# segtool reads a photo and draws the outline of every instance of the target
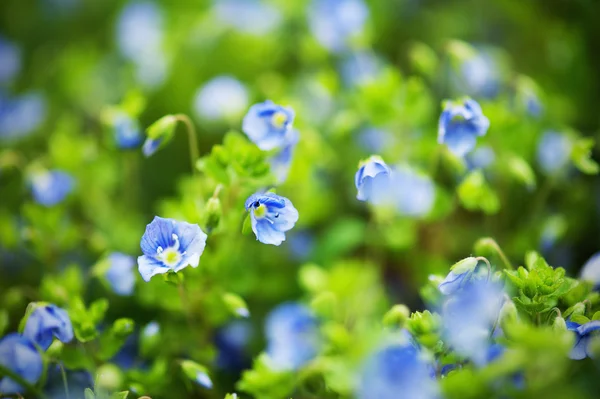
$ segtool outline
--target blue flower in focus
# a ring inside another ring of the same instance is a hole
[[[250,196],[245,203],[245,209],[250,212],[252,230],[256,234],[257,240],[265,244],[280,245],[285,239],[285,232],[293,228],[298,219],[299,215],[292,203],[287,198],[271,193],[258,193]]]
[[[218,330],[214,338],[215,345],[218,350],[218,354],[216,360],[216,365],[218,368],[232,371],[240,371],[250,366],[251,360],[247,351],[247,346],[252,336],[252,326],[248,321],[242,320],[236,320],[224,326]]]
[[[259,36],[267,34],[277,28],[283,19],[280,11],[272,5],[262,0],[215,0],[213,8],[216,14],[216,18],[224,25],[228,26],[241,32]]]
[[[291,164],[293,153],[300,136],[296,130],[292,130],[288,136],[287,140],[282,149],[269,159],[270,167],[272,172],[275,177],[278,184],[284,183],[287,178]]]
[[[447,296],[442,308],[442,316],[446,339],[449,345],[453,347],[457,353],[472,360],[479,365],[485,364],[488,350],[491,344],[491,330],[497,319],[504,300],[504,294],[501,286],[497,283],[485,280],[473,280],[471,283],[456,291],[453,295]]]
[[[14,79],[21,69],[21,52],[19,47],[5,38],[0,36],[0,60],[3,60],[0,63],[0,84],[9,82]]]
[[[41,356],[33,343],[26,337],[15,333],[11,333],[0,340],[0,364],[18,375],[31,384],[35,384],[41,378],[43,367]],[[22,393],[24,388],[8,377],[2,377],[0,380],[0,392],[5,393]]]
[[[360,374],[357,392],[357,399],[396,399],[400,397],[415,399],[429,399],[440,398],[439,389],[436,381],[431,372],[432,368],[424,359],[418,349],[411,345],[394,344],[386,347],[372,354],[366,361]]]
[[[554,174],[563,170],[568,166],[570,160],[570,156],[573,143],[567,135],[552,131],[550,131],[543,134],[538,144],[537,153],[537,157],[538,163],[543,172],[547,174]]]
[[[581,270],[580,275],[580,279],[592,282],[596,289],[600,288],[600,251],[591,257],[584,265]]]
[[[46,103],[44,98],[41,94],[34,92],[30,92],[14,97],[10,97],[0,92],[0,140],[8,140],[22,138],[37,130],[44,120],[46,115]]]
[[[271,361],[271,366],[277,370],[296,370],[314,358],[318,353],[321,341],[318,328],[318,320],[308,308],[300,304],[288,302],[278,306],[267,316],[265,327],[265,333],[267,341],[267,353]]]
[[[140,243],[143,255],[138,257],[138,269],[144,281],[148,282],[153,275],[166,273],[170,271],[177,272],[188,266],[197,267],[205,247],[207,236],[197,225],[156,216],[150,224],[148,224]]]
[[[293,131],[292,125],[295,115],[293,110],[288,107],[284,107],[275,104],[269,100],[264,101],[266,102],[256,104],[251,107],[243,120],[242,129],[244,132],[261,150],[266,151],[282,147],[288,142]]]
[[[567,328],[576,334],[576,341],[569,355],[570,358],[576,360],[580,360],[590,356],[589,347],[590,342],[594,339],[600,339],[600,320],[595,320],[584,324],[581,324],[569,321],[567,323]]]
[[[369,10],[362,0],[313,0],[308,9],[308,19],[310,30],[320,44],[327,49],[334,52],[339,52],[347,48],[349,39],[361,33],[369,14]]]
[[[123,113],[117,115],[114,121],[114,133],[117,146],[122,149],[128,149],[137,148],[141,143],[143,139],[143,136],[138,122],[127,115]]]
[[[368,201],[374,204],[378,204],[389,200],[391,188],[390,182],[391,170],[383,160],[378,156],[372,156],[360,163],[359,168],[355,176],[355,185],[358,191],[356,198],[361,201]]]
[[[435,188],[433,183],[428,176],[419,174],[407,167],[401,167],[393,170],[391,183],[392,183],[394,194],[394,198],[398,211],[402,214],[408,216],[423,216],[429,213],[433,205],[435,198]]]
[[[463,157],[475,148],[477,136],[483,136],[486,134],[490,124],[488,119],[483,114],[481,108],[477,102],[469,98],[457,101],[445,101],[444,108],[439,120],[438,131],[438,142],[447,146],[452,153],[459,157]]]
[[[111,288],[116,294],[125,296],[130,295],[133,293],[135,282],[134,268],[135,264],[135,259],[131,256],[118,252],[110,254],[107,259],[110,265],[108,270],[105,276]]]
[[[30,180],[30,185],[32,194],[35,201],[40,204],[49,207],[53,206],[63,201],[73,189],[74,185],[74,180],[70,175],[64,172],[56,170],[38,172],[33,175]]]
[[[246,108],[248,103],[248,93],[246,87],[238,80],[230,76],[222,75],[214,78],[208,82],[197,91],[194,100],[194,109],[196,114],[201,118],[212,121],[239,116]]]
[[[23,335],[45,350],[51,345],[54,338],[64,343],[70,342],[74,336],[72,324],[68,314],[64,309],[60,308],[52,304],[36,307],[29,316],[26,323]]]

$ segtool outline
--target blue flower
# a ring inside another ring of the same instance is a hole
[[[570,358],[576,360],[580,360],[590,356],[589,347],[590,342],[594,339],[599,339],[600,333],[600,320],[595,320],[581,325],[581,324],[569,321],[567,323],[567,328],[576,334],[576,341],[569,355]]]
[[[369,14],[369,10],[362,0],[313,0],[308,10],[309,27],[312,33],[322,46],[331,51],[339,52],[347,48],[348,42],[352,37],[358,35],[362,31]]]
[[[284,183],[287,178],[291,164],[293,153],[300,136],[296,130],[292,130],[288,136],[287,141],[282,149],[270,158],[269,160],[271,171],[275,177],[278,184]]]
[[[423,216],[429,213],[433,205],[435,198],[435,188],[433,183],[428,176],[419,174],[407,167],[400,167],[392,170],[392,177],[391,181],[394,194],[394,199],[399,213],[408,216]]]
[[[36,307],[27,319],[23,335],[45,350],[51,345],[54,338],[64,343],[70,342],[74,336],[72,324],[68,314],[64,309],[60,308],[52,304]]]
[[[265,244],[280,245],[285,239],[285,232],[293,228],[299,217],[298,212],[292,204],[287,198],[271,193],[258,193],[250,196],[245,203],[245,209],[250,212],[251,222],[252,229],[259,241]]]
[[[469,284],[463,287],[452,295],[447,296],[442,308],[442,318],[445,329],[445,335],[447,343],[452,346],[459,355],[472,359],[478,365],[485,364],[488,349],[491,344],[491,330],[497,319],[504,300],[504,294],[501,286],[497,283],[485,280],[474,280]]]
[[[279,10],[267,2],[260,0],[214,0],[214,9],[217,19],[224,25],[241,32],[258,36],[267,34],[277,28],[282,20],[282,16]]]
[[[14,79],[21,69],[21,52],[19,47],[5,38],[0,36],[0,60],[3,60],[0,64],[0,83],[6,83],[11,81]]]
[[[567,135],[552,131],[545,132],[539,142],[537,150],[537,157],[538,163],[543,172],[547,174],[554,174],[563,170],[568,166],[570,160],[570,156],[573,143]]]
[[[477,148],[473,151],[466,155],[466,159],[467,165],[470,170],[479,169],[484,169],[494,163],[496,157],[494,151],[491,147],[487,146],[482,146]]]
[[[537,95],[533,91],[529,91],[524,94],[524,99],[523,99],[526,111],[533,117],[538,117],[542,114],[543,110],[543,106]]]
[[[8,97],[0,92],[0,140],[8,140],[22,138],[35,131],[42,123],[46,115],[46,102],[44,98],[41,94],[34,92],[30,92],[14,97]]]
[[[478,258],[470,257],[462,260],[453,265],[445,279],[439,284],[438,288],[443,295],[449,295],[453,294],[463,287],[469,282],[475,271],[478,264]]]
[[[424,360],[422,355],[417,348],[409,344],[392,344],[372,354],[366,361],[360,374],[357,392],[357,399],[397,399],[400,392],[403,397],[414,399],[429,399],[440,398],[439,389],[436,381],[431,372],[432,367]]]
[[[266,318],[265,331],[267,342],[267,353],[271,362],[271,368],[278,370],[294,370],[301,367],[316,356],[319,350],[321,342],[318,327],[318,321],[311,311],[301,304],[289,302],[277,306]]]
[[[177,272],[188,266],[197,267],[205,247],[207,236],[197,225],[156,216],[151,223],[147,225],[146,230],[141,240],[141,248],[144,255],[138,257],[138,269],[144,281],[150,281],[151,277],[157,274],[163,274],[171,271]]]
[[[495,62],[490,54],[484,50],[465,60],[462,65],[461,71],[464,82],[466,86],[464,91],[474,96],[482,96],[488,98],[493,98],[498,94],[500,87],[500,77],[498,69]]]
[[[216,360],[216,365],[218,368],[232,371],[240,371],[249,366],[251,362],[247,351],[247,347],[252,336],[252,326],[248,321],[242,320],[236,320],[220,328],[217,332],[214,338],[215,345],[218,350],[218,354]]]
[[[115,140],[119,148],[124,149],[129,149],[138,147],[141,143],[143,139],[141,130],[139,123],[124,113],[117,115],[114,121],[114,128]]]
[[[480,105],[469,97],[455,102],[447,101],[444,104],[444,109],[439,119],[438,132],[438,142],[447,146],[452,153],[459,157],[462,157],[475,148],[477,136],[483,136],[486,134],[490,124],[488,119],[483,114]]]
[[[233,77],[225,75],[221,75],[214,78],[202,86],[196,93],[194,101],[194,109],[197,115],[204,119],[212,121],[238,116],[246,109],[248,102],[248,93],[246,87],[238,80]]]
[[[159,139],[146,138],[142,148],[142,151],[145,157],[149,157],[155,153],[160,147],[163,141],[160,137]]]
[[[580,274],[580,278],[583,280],[589,281],[593,283],[596,289],[600,288],[600,251],[591,257],[584,265],[581,270]]]
[[[385,150],[388,146],[392,144],[393,138],[388,132],[377,128],[369,127],[362,130],[359,134],[357,139],[360,146],[370,152],[380,152]]]
[[[16,333],[12,333],[4,337],[0,342],[0,364],[18,375],[31,384],[35,384],[41,377],[43,368],[42,359],[34,344],[26,337]],[[8,377],[0,378],[0,392],[5,393],[23,393],[23,387]]]
[[[374,204],[378,204],[389,200],[391,191],[390,180],[391,170],[383,160],[378,156],[373,156],[361,162],[358,170],[355,176],[355,185],[358,191],[356,198],[361,201],[368,201]]]
[[[295,115],[293,110],[288,107],[283,107],[275,104],[269,100],[264,101],[266,102],[256,104],[251,107],[243,120],[242,129],[247,136],[263,151],[267,151],[283,147],[288,142],[290,137],[293,133],[292,123]]]
[[[130,295],[133,293],[135,282],[134,268],[135,264],[135,259],[131,256],[118,252],[108,255],[109,268],[105,276],[113,291],[119,295]]]
[[[56,170],[37,172],[31,177],[30,184],[33,197],[36,202],[45,206],[50,207],[62,202],[73,189],[74,185],[74,180],[70,175],[64,172]]]
[[[344,58],[340,67],[343,82],[350,87],[362,85],[374,80],[380,73],[382,69],[382,63],[372,52],[364,51],[358,51],[353,53],[352,53]]]

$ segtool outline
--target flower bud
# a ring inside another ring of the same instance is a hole
[[[410,311],[407,306],[402,304],[398,304],[393,306],[383,317],[383,323],[386,327],[403,328],[406,322],[410,316]]]
[[[221,203],[219,198],[211,197],[206,204],[205,213],[205,226],[207,231],[209,232],[218,227],[222,214],[222,210]]]

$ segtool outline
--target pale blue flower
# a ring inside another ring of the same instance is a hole
[[[567,135],[552,131],[544,133],[538,144],[537,153],[537,160],[540,167],[545,174],[555,174],[565,169],[568,165],[570,161],[570,156],[573,144],[571,139]]]
[[[63,309],[51,304],[36,307],[27,319],[23,335],[45,350],[50,346],[54,338],[64,343],[70,342],[74,336],[73,328],[68,313]]]
[[[400,214],[417,217],[425,215],[429,213],[434,203],[435,197],[435,188],[431,179],[427,175],[420,174],[409,168],[402,166],[393,170],[391,180],[392,188],[387,189],[393,191],[395,203]]]
[[[160,326],[158,322],[154,321],[152,321],[145,326],[142,331],[141,334],[142,337],[148,337],[146,338],[152,337],[156,335],[160,332]]]
[[[532,90],[528,90],[527,92],[523,94],[523,100],[526,111],[533,117],[539,117],[542,113],[544,108],[538,96]]]
[[[124,113],[119,113],[114,120],[114,135],[117,146],[122,149],[138,148],[143,139],[142,131],[138,122]]]
[[[439,284],[438,288],[443,295],[451,295],[466,286],[467,286],[474,276],[478,263],[478,259],[471,257],[462,260],[453,265],[445,279]]]
[[[140,245],[144,255],[138,257],[138,269],[144,281],[150,281],[152,276],[169,272],[177,272],[188,266],[197,267],[205,247],[207,236],[197,225],[156,216],[151,223],[147,225],[145,233],[142,237]]]
[[[348,47],[349,40],[361,33],[369,15],[369,11],[363,0],[313,0],[309,6],[308,11],[308,19],[310,30],[320,44],[327,49],[334,52],[340,52]]]
[[[494,163],[496,158],[494,150],[489,146],[481,146],[466,155],[466,159],[467,165],[470,170],[479,169],[484,169],[488,167]]]
[[[31,384],[35,384],[41,377],[43,369],[42,359],[40,354],[31,340],[16,333],[11,333],[0,340],[0,364],[18,375]],[[5,393],[24,393],[24,389],[19,384],[7,377],[0,377],[0,392]]]
[[[445,101],[444,108],[439,120],[438,131],[438,142],[447,146],[452,153],[459,157],[463,157],[475,148],[477,137],[482,136],[486,134],[490,124],[488,118],[483,115],[480,105],[475,101],[469,98],[456,101]]]
[[[259,241],[265,244],[280,245],[285,239],[285,232],[293,228],[299,217],[298,212],[289,199],[272,193],[257,193],[250,196],[245,203],[245,209],[250,212],[251,222],[252,229]]]
[[[464,91],[470,95],[491,98],[497,96],[500,88],[500,74],[495,61],[489,53],[484,51],[480,51],[475,55],[465,60],[461,67],[461,72],[464,84],[465,84]]]
[[[307,230],[299,230],[290,236],[289,243],[289,248],[292,256],[295,260],[304,262],[310,258],[314,250],[315,246],[315,237],[313,233]]]
[[[343,82],[349,87],[360,86],[375,80],[382,70],[382,63],[371,51],[357,51],[346,56],[342,61],[340,68]]]
[[[163,139],[162,138],[154,139],[148,137],[144,142],[143,146],[142,147],[142,151],[145,157],[149,157],[155,153],[160,147],[162,143]]]
[[[321,343],[318,326],[318,320],[308,308],[298,303],[288,302],[278,306],[267,316],[265,327],[265,333],[267,341],[267,354],[270,360],[270,366],[277,370],[294,370],[300,368],[315,357],[318,353]]]
[[[0,93],[0,140],[10,140],[25,137],[39,128],[46,116],[46,102],[43,96],[36,92],[29,92],[24,94],[12,97]]]
[[[358,135],[358,142],[360,146],[369,152],[374,153],[382,152],[393,143],[393,138],[390,133],[384,130],[377,128],[373,127],[369,127],[360,131]]]
[[[107,260],[110,266],[105,276],[111,288],[116,294],[125,296],[130,295],[133,293],[135,282],[135,277],[134,273],[135,261],[134,257],[118,252],[114,252],[109,255]]]
[[[390,184],[391,180],[391,170],[383,160],[377,156],[372,156],[359,164],[359,168],[355,175],[355,185],[357,189],[357,199],[361,201],[368,201],[374,204],[384,203],[389,201],[392,189]]]
[[[238,371],[242,370],[250,365],[250,358],[247,350],[248,345],[253,333],[251,324],[245,320],[236,320],[218,329],[214,339],[215,346],[219,352],[215,361],[218,368],[233,371]]]
[[[64,172],[56,170],[52,170],[48,171],[36,172],[30,177],[30,185],[33,198],[38,203],[47,207],[53,206],[63,201],[74,188],[74,179],[68,174]]]
[[[600,251],[591,257],[584,265],[581,270],[580,275],[581,280],[589,281],[593,283],[596,288],[600,288]]]
[[[200,118],[212,121],[239,116],[247,107],[248,103],[248,92],[245,86],[238,80],[231,76],[226,75],[222,75],[214,78],[206,83],[196,92],[194,100],[194,111]]]
[[[21,50],[17,45],[1,36],[0,37],[0,60],[3,60],[0,63],[0,84],[12,82],[21,70]]]
[[[600,339],[600,320],[594,320],[584,324],[581,324],[569,321],[567,323],[567,328],[576,334],[576,341],[569,355],[570,358],[576,360],[581,360],[592,355],[589,351],[589,345],[591,341]]]
[[[270,158],[269,160],[271,171],[275,177],[278,185],[286,181],[289,171],[294,151],[299,138],[299,134],[296,130],[292,130],[288,136],[287,142],[284,144],[283,148]]]
[[[275,104],[269,100],[264,101],[266,102],[256,104],[251,107],[243,120],[242,129],[247,136],[263,151],[267,151],[283,147],[290,139],[290,135],[294,134],[292,126],[295,115],[294,111],[288,107],[284,107]]]
[[[415,347],[409,344],[392,344],[373,353],[366,361],[359,376],[357,399],[398,399],[401,392],[401,397],[415,399],[435,399],[440,398],[439,388],[432,372],[432,365],[425,360],[423,354]]]
[[[270,33],[278,27],[282,20],[281,12],[273,5],[261,0],[215,0],[213,8],[217,19],[220,23],[231,28],[244,33],[260,36]]]

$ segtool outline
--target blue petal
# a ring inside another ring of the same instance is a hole
[[[149,157],[155,153],[159,148],[162,142],[162,139],[155,139],[147,138],[144,143],[143,146],[142,151],[145,157]]]
[[[577,328],[577,333],[583,336],[586,335],[590,334],[591,332],[600,330],[600,320],[596,320],[588,322],[582,325]]]
[[[263,151],[268,151],[277,148],[281,148],[285,143],[294,118],[294,112],[289,108],[279,106],[267,99],[265,102],[253,105],[249,110],[243,120],[242,129],[247,136]],[[282,127],[277,127],[272,125],[271,116],[276,112],[282,112],[286,117],[286,121]]]
[[[0,340],[0,364],[16,373],[31,384],[35,384],[40,378],[42,374],[43,366],[41,357],[34,345],[29,339],[16,333],[11,333]],[[7,377],[0,379],[0,392],[7,393],[13,393],[22,392],[22,387]]]
[[[53,206],[63,201],[72,190],[74,185],[74,179],[68,174],[61,171],[54,170],[35,174],[31,180],[31,187],[34,200],[40,204],[48,207]]]
[[[144,281],[149,282],[154,275],[168,273],[171,269],[165,266],[154,258],[144,255],[137,257],[138,265],[138,270],[142,277]]]
[[[156,256],[158,247],[165,249],[173,245],[174,243],[173,235],[175,232],[175,221],[169,219],[156,216],[151,223],[147,225],[144,235],[142,237],[140,246],[144,255],[151,257]]]
[[[133,293],[135,282],[135,278],[133,270],[135,264],[135,260],[133,257],[120,253],[113,253],[109,255],[108,260],[110,262],[110,266],[106,274],[106,278],[114,292],[119,295],[130,295]]]
[[[581,360],[587,357],[587,349],[588,341],[589,337],[584,337],[577,335],[576,341],[574,346],[569,354],[569,358],[576,360]]]
[[[180,252],[190,255],[201,255],[203,252],[205,247],[207,236],[198,225],[180,221],[175,223],[174,235],[175,233],[177,235],[180,243]],[[197,260],[195,264],[189,263],[194,267],[198,265]]]
[[[457,291],[461,286],[464,279],[467,273],[456,274],[452,271],[450,271],[442,283],[438,287],[441,293],[445,295],[450,295]]]
[[[252,226],[253,230],[256,234],[257,240],[265,244],[269,244],[279,246],[285,239],[285,234],[282,232],[274,229],[270,222],[264,219],[257,221],[253,216],[252,221]]]
[[[27,320],[23,334],[23,336],[28,338],[45,350],[51,345],[54,337],[65,343],[70,342],[73,338],[73,328],[69,317],[66,311],[54,305],[39,306],[31,313]]]

